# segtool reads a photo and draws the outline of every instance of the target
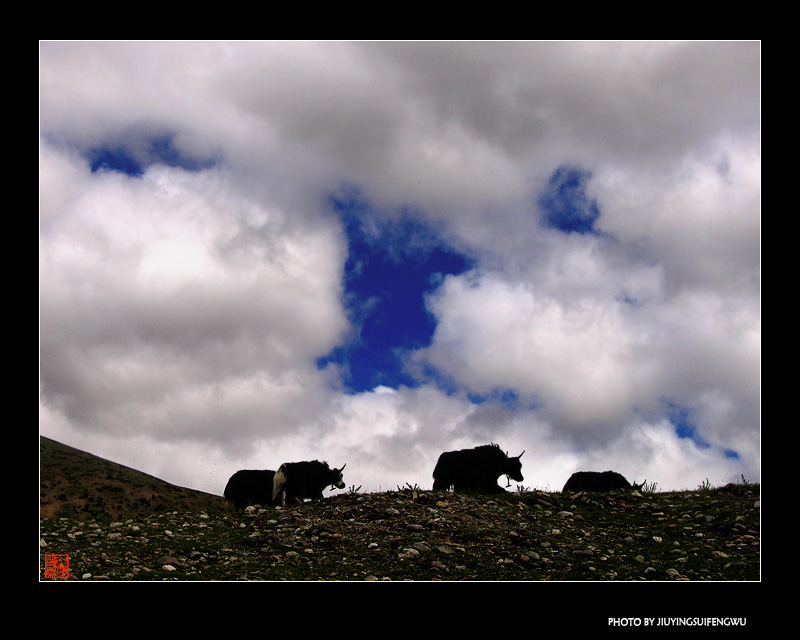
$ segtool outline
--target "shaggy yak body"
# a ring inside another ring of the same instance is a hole
[[[305,499],[323,498],[322,490],[329,485],[340,489],[346,487],[341,475],[345,465],[340,469],[331,469],[327,462],[310,461],[285,463],[280,466],[274,477],[272,492],[272,501],[278,504],[285,505],[287,501],[294,502],[301,502]]]
[[[450,490],[457,492],[503,493],[507,491],[497,484],[498,476],[506,475],[518,482],[523,480],[520,458],[522,454],[516,457],[510,457],[495,444],[491,444],[464,450],[445,452],[440,455],[433,473],[433,490]]]
[[[224,491],[224,497],[238,509],[242,510],[250,504],[268,505],[272,503],[273,482],[275,471],[269,470],[238,470],[229,480]]]
[[[631,485],[623,475],[613,471],[598,472],[590,471],[581,471],[573,473],[564,486],[562,492],[571,491],[589,491],[604,492],[616,490],[634,489],[638,491],[645,483]]]

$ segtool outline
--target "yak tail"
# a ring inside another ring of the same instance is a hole
[[[283,488],[287,480],[284,469],[284,465],[281,465],[277,472],[275,474],[273,481],[273,489],[272,498],[273,502],[277,503],[279,497],[283,492]],[[285,494],[281,498],[281,504],[285,504]]]

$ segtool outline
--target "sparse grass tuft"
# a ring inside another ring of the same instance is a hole
[[[657,493],[657,483],[655,482],[645,482],[641,490],[644,492],[649,493]]]
[[[397,491],[414,492],[419,492],[423,490],[416,484],[412,485],[407,482],[405,487],[397,486]]]

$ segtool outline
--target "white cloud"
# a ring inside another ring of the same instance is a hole
[[[49,181],[43,185],[40,244],[41,362],[45,400],[61,407],[81,428],[117,431],[124,434],[141,431],[163,439],[195,438],[222,441],[245,437],[273,437],[304,423],[319,405],[328,381],[325,374],[317,371],[313,362],[337,344],[347,327],[340,299],[343,250],[337,229],[321,222],[312,228],[284,213],[238,196],[217,172],[188,173],[178,169],[153,168],[140,179],[112,173],[83,174],[63,158],[54,157],[45,146],[40,163]],[[78,174],[82,180],[73,182],[74,198],[53,196],[48,186],[66,182],[59,176]],[[236,436],[226,429],[236,424]]]
[[[760,139],[749,132],[732,140],[727,135],[707,142],[709,148],[688,155],[670,172],[656,171],[651,165],[619,171],[612,166],[600,167],[591,185],[603,209],[602,228],[622,242],[634,246],[644,260],[658,261],[665,266],[665,273],[670,279],[669,288],[699,288],[738,295],[759,295],[760,240]]]
[[[417,355],[458,380],[473,392],[484,394],[503,388],[538,406],[537,411],[561,437],[579,443],[613,436],[638,415],[657,416],[671,403],[693,409],[704,437],[719,447],[735,448],[732,443],[744,435],[758,432],[760,405],[760,310],[752,290],[735,297],[726,286],[722,292],[688,289],[672,295],[666,290],[663,265],[614,264],[616,254],[602,251],[605,238],[555,239],[559,250],[537,252],[539,264],[523,274],[475,273],[449,277],[428,303],[438,322],[432,346]]]
[[[641,338],[626,318],[622,303],[610,300],[604,306],[589,300],[562,301],[537,293],[536,287],[504,281],[493,274],[471,281],[466,277],[450,277],[431,305],[438,319],[437,333],[427,355],[434,364],[480,393],[489,393],[497,388],[506,388],[543,405],[544,414],[558,417],[567,429],[584,429],[617,421],[630,410],[636,388],[646,382],[648,362],[637,359]]]

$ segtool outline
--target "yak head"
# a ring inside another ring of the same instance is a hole
[[[521,469],[521,463],[520,459],[525,451],[523,451],[519,456],[507,459],[505,474],[509,477],[518,482],[524,481]]]
[[[646,478],[642,483],[638,484],[634,482],[632,482],[632,489],[635,490],[640,490],[646,483]]]
[[[342,474],[343,470],[346,466],[346,464],[338,469],[335,468],[331,470],[331,475],[332,481],[330,484],[334,487],[341,489],[345,487]]]

